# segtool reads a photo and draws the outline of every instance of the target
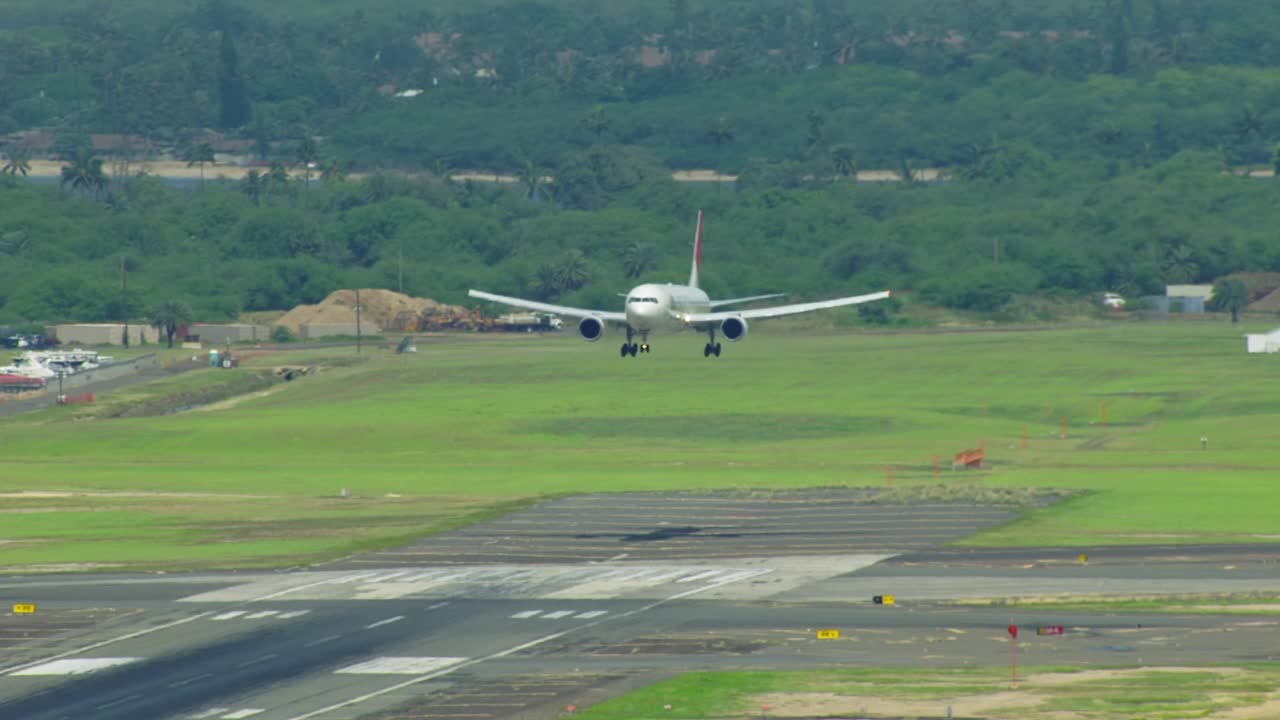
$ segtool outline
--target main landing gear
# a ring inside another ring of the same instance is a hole
[[[711,329],[709,332],[710,341],[704,346],[704,357],[714,356],[719,357],[721,353],[721,345],[715,339],[715,330]]]
[[[631,341],[635,333],[629,326],[627,329],[627,341],[621,345],[620,352],[620,357],[634,357],[639,353],[650,353],[650,346],[647,342],[647,333],[641,333],[642,342],[638,344]]]

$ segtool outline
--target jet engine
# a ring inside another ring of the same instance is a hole
[[[748,325],[745,319],[741,317],[731,317],[722,321],[720,328],[721,334],[728,340],[732,342],[740,341],[746,337],[748,330]]]
[[[578,332],[583,339],[588,342],[594,342],[600,339],[604,335],[605,327],[604,323],[598,318],[594,317],[583,317],[578,324]]]

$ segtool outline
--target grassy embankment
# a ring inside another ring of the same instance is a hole
[[[754,336],[713,361],[701,357],[702,341],[693,335],[657,338],[653,356],[620,360],[613,340],[589,347],[569,338],[510,337],[422,342],[417,355],[395,356],[380,350],[368,363],[337,368],[212,412],[74,422],[78,409],[63,408],[1,423],[0,492],[47,491],[100,493],[62,497],[0,497],[5,567],[66,563],[122,563],[135,567],[251,566],[312,561],[401,540],[510,503],[569,492],[885,484],[885,468],[893,465],[895,487],[933,484],[932,456],[943,458],[942,484],[964,488],[1048,487],[1090,491],[965,542],[1001,545],[1273,541],[1279,458],[1273,432],[1280,409],[1274,357],[1245,355],[1240,328],[1214,322],[1032,332],[928,334]],[[990,466],[981,472],[951,472],[948,457],[985,439]],[[1069,438],[1058,438],[1063,416],[1069,419]],[[208,382],[198,374],[175,382]],[[1105,402],[1109,424],[1098,422]]]

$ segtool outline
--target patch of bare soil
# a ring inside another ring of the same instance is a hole
[[[835,717],[861,714],[865,715],[895,717],[944,717],[950,711],[952,715],[998,718],[1019,718],[1028,717],[1050,699],[1049,695],[1037,697],[1024,691],[1007,690],[980,695],[964,695],[942,700],[905,700],[888,697],[876,697],[868,694],[844,695],[833,693],[771,693],[752,696],[752,704],[767,706],[769,717]],[[1149,673],[1197,673],[1212,672],[1223,676],[1240,675],[1245,671],[1237,668],[1168,667],[1160,666],[1129,669],[1105,669],[1066,673],[1030,674],[1018,682],[1022,688],[1064,687],[1080,683],[1122,679]],[[1264,714],[1258,706],[1221,712],[1211,717],[1223,720],[1266,718],[1280,718],[1280,714]],[[1280,702],[1267,701],[1274,711],[1280,711]]]
[[[196,407],[186,412],[203,412],[224,410],[234,408],[244,401],[266,397],[277,393],[284,389],[287,385],[277,385],[270,388],[256,392],[230,398],[222,401]]]
[[[419,298],[384,289],[360,289],[361,321],[367,323],[372,323],[383,329],[403,328],[406,318],[418,318],[425,312],[449,315],[468,313],[466,308],[443,304],[428,298]],[[278,319],[274,324],[287,327],[296,332],[305,324],[354,324],[356,320],[355,305],[355,290],[335,290],[318,304],[297,306]]]

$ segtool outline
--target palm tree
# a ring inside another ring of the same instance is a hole
[[[150,322],[151,326],[165,333],[168,347],[173,348],[173,339],[179,327],[190,324],[194,318],[193,312],[187,304],[180,301],[172,300],[161,303],[152,313]]]
[[[588,127],[595,136],[596,142],[600,141],[604,133],[608,131],[611,125],[611,122],[604,107],[602,106],[596,106],[587,117],[585,121]]]
[[[298,147],[295,154],[295,159],[297,164],[301,165],[304,171],[304,189],[309,187],[309,183],[311,171],[319,157],[318,146],[312,137],[308,136],[303,138]]]
[[[559,287],[561,291],[571,291],[581,288],[590,282],[591,278],[590,268],[587,259],[580,250],[572,249],[564,256],[556,267],[556,274],[559,281]]]
[[[530,160],[525,158],[518,161],[518,176],[519,180],[526,190],[526,198],[535,202],[544,191],[542,185],[543,171]]]
[[[807,145],[807,150],[811,153],[817,149],[825,146],[827,141],[824,130],[825,120],[824,116],[817,110],[811,110],[806,113],[806,118],[808,122]]]
[[[649,243],[635,242],[628,246],[624,253],[623,261],[624,273],[627,278],[634,279],[658,267],[658,256],[657,249]]]
[[[1163,268],[1165,277],[1170,283],[1188,282],[1194,280],[1199,275],[1200,269],[1191,249],[1184,244],[1179,244],[1169,249],[1164,259]]]
[[[735,139],[735,133],[733,129],[732,123],[723,115],[718,118],[716,122],[708,131],[708,136],[714,144],[719,146],[727,144],[731,142]]]
[[[1219,279],[1215,282],[1210,301],[1207,304],[1209,309],[1217,311],[1231,311],[1232,323],[1237,323],[1240,311],[1247,307],[1250,297],[1248,289],[1244,282],[1238,278],[1228,277]]]
[[[240,191],[253,202],[255,206],[260,205],[262,196],[264,192],[267,179],[257,170],[250,170],[242,179],[240,183]]]
[[[347,174],[345,165],[342,161],[335,158],[328,158],[321,165],[320,177],[322,181],[327,182],[340,183],[345,181]]]
[[[28,175],[31,169],[31,154],[29,149],[23,146],[11,145],[6,147],[5,153],[7,161],[4,167],[0,169],[0,173],[15,176],[20,174],[25,177]]]
[[[199,166],[200,175],[200,183],[202,189],[204,186],[204,167],[206,163],[213,164],[216,162],[215,154],[211,144],[204,142],[197,145],[189,146],[184,152],[182,157],[187,163],[187,167]]]
[[[837,145],[832,148],[830,153],[832,162],[837,172],[844,177],[856,177],[857,170],[856,163],[856,156],[854,148],[848,145]]]
[[[107,179],[103,169],[103,159],[92,156],[91,150],[81,148],[70,164],[62,167],[60,184],[64,187],[70,185],[73,190],[86,193],[91,193],[96,197],[106,187]]]

